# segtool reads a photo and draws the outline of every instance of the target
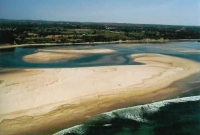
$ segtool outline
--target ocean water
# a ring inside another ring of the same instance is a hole
[[[97,115],[88,119],[87,121],[80,125],[75,126],[58,132],[53,135],[200,135],[200,96],[190,96],[192,97],[187,97],[156,102],[151,104],[142,105],[121,109],[116,110],[109,112]]]

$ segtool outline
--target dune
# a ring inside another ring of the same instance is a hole
[[[89,49],[85,50],[67,49],[63,49],[58,48],[54,49],[39,49],[36,53],[24,56],[23,59],[24,61],[32,63],[37,63],[54,62],[60,60],[69,60],[79,58],[84,55],[89,54],[102,54],[113,53],[116,51],[109,49]]]
[[[196,62],[180,58],[157,54],[135,54],[130,56],[137,62],[143,63],[143,65],[110,66],[96,67],[49,69],[30,69],[6,70],[4,73],[1,69],[0,76],[0,135],[10,135],[15,134],[19,135],[40,134],[51,134],[74,124],[78,121],[82,120],[91,115],[123,107],[166,99],[178,95],[182,90],[176,86],[176,82],[191,76],[200,72],[200,64]]]

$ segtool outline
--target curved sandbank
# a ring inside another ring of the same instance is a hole
[[[113,53],[116,51],[109,49],[91,49],[83,50],[67,49],[62,49],[56,48],[58,49],[38,49],[38,52],[36,53],[24,56],[23,59],[24,61],[32,63],[37,63],[52,62],[60,60],[69,60],[78,58],[82,56],[82,55],[89,54],[102,54]]]
[[[144,63],[144,65],[110,66],[100,67],[75,68],[57,69],[23,69],[10,72],[8,71],[0,73],[0,121],[0,135],[22,134],[51,134],[63,129],[67,126],[72,126],[76,122],[84,119],[88,116],[123,107],[166,99],[176,96],[183,91],[175,84],[180,80],[188,77],[194,74],[200,73],[200,64],[196,62],[180,58],[157,54],[136,54],[132,56],[135,61]]]

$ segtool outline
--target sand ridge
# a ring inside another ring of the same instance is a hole
[[[11,134],[15,133],[24,134],[28,134],[29,131],[34,132],[30,129],[33,125],[37,133],[49,128],[54,128],[57,126],[68,123],[71,121],[77,120],[88,115],[102,112],[117,108],[127,103],[139,103],[151,100],[158,100],[163,98],[165,99],[168,95],[180,92],[174,87],[168,87],[178,80],[183,79],[192,75],[200,72],[200,64],[189,60],[158,54],[135,54],[131,56],[136,62],[144,63],[144,65],[111,66],[99,67],[76,68],[58,69],[26,69],[13,73],[5,72],[7,73],[0,74],[2,82],[0,85],[0,109],[1,107],[0,114],[0,134]],[[45,128],[41,126],[45,124]],[[11,127],[7,125],[14,125]]]
[[[36,53],[24,56],[23,59],[24,61],[32,63],[40,63],[51,62],[55,62],[61,60],[69,60],[79,58],[84,55],[89,54],[107,54],[116,52],[115,50],[107,49],[85,49],[81,50],[71,49],[65,49],[57,48],[55,49],[38,49]]]

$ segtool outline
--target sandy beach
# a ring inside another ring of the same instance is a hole
[[[60,125],[69,126],[73,125],[74,121],[79,121],[89,116],[106,111],[127,106],[165,99],[175,96],[182,91],[176,87],[176,82],[198,73],[200,72],[200,64],[196,62],[180,58],[157,54],[136,54],[130,56],[137,62],[144,63],[141,65],[112,66],[95,67],[52,69],[25,69],[5,70],[0,72],[0,135],[15,135],[43,134],[51,134],[63,128],[65,128]],[[24,60],[31,62],[38,62],[37,57],[40,57],[40,62],[49,61],[45,58],[52,56],[51,60],[64,59],[63,57],[52,55],[50,50],[42,51],[28,56]],[[90,51],[92,52],[76,51],[76,55],[70,56],[66,55],[64,58],[73,58],[86,53],[91,53],[96,51],[92,50]],[[112,53],[112,50],[96,50],[97,53]],[[69,50],[68,52],[64,52],[62,53],[70,54]],[[60,53],[61,49],[56,51]],[[73,50],[71,54],[75,54]],[[43,55],[45,59],[41,59]]]

